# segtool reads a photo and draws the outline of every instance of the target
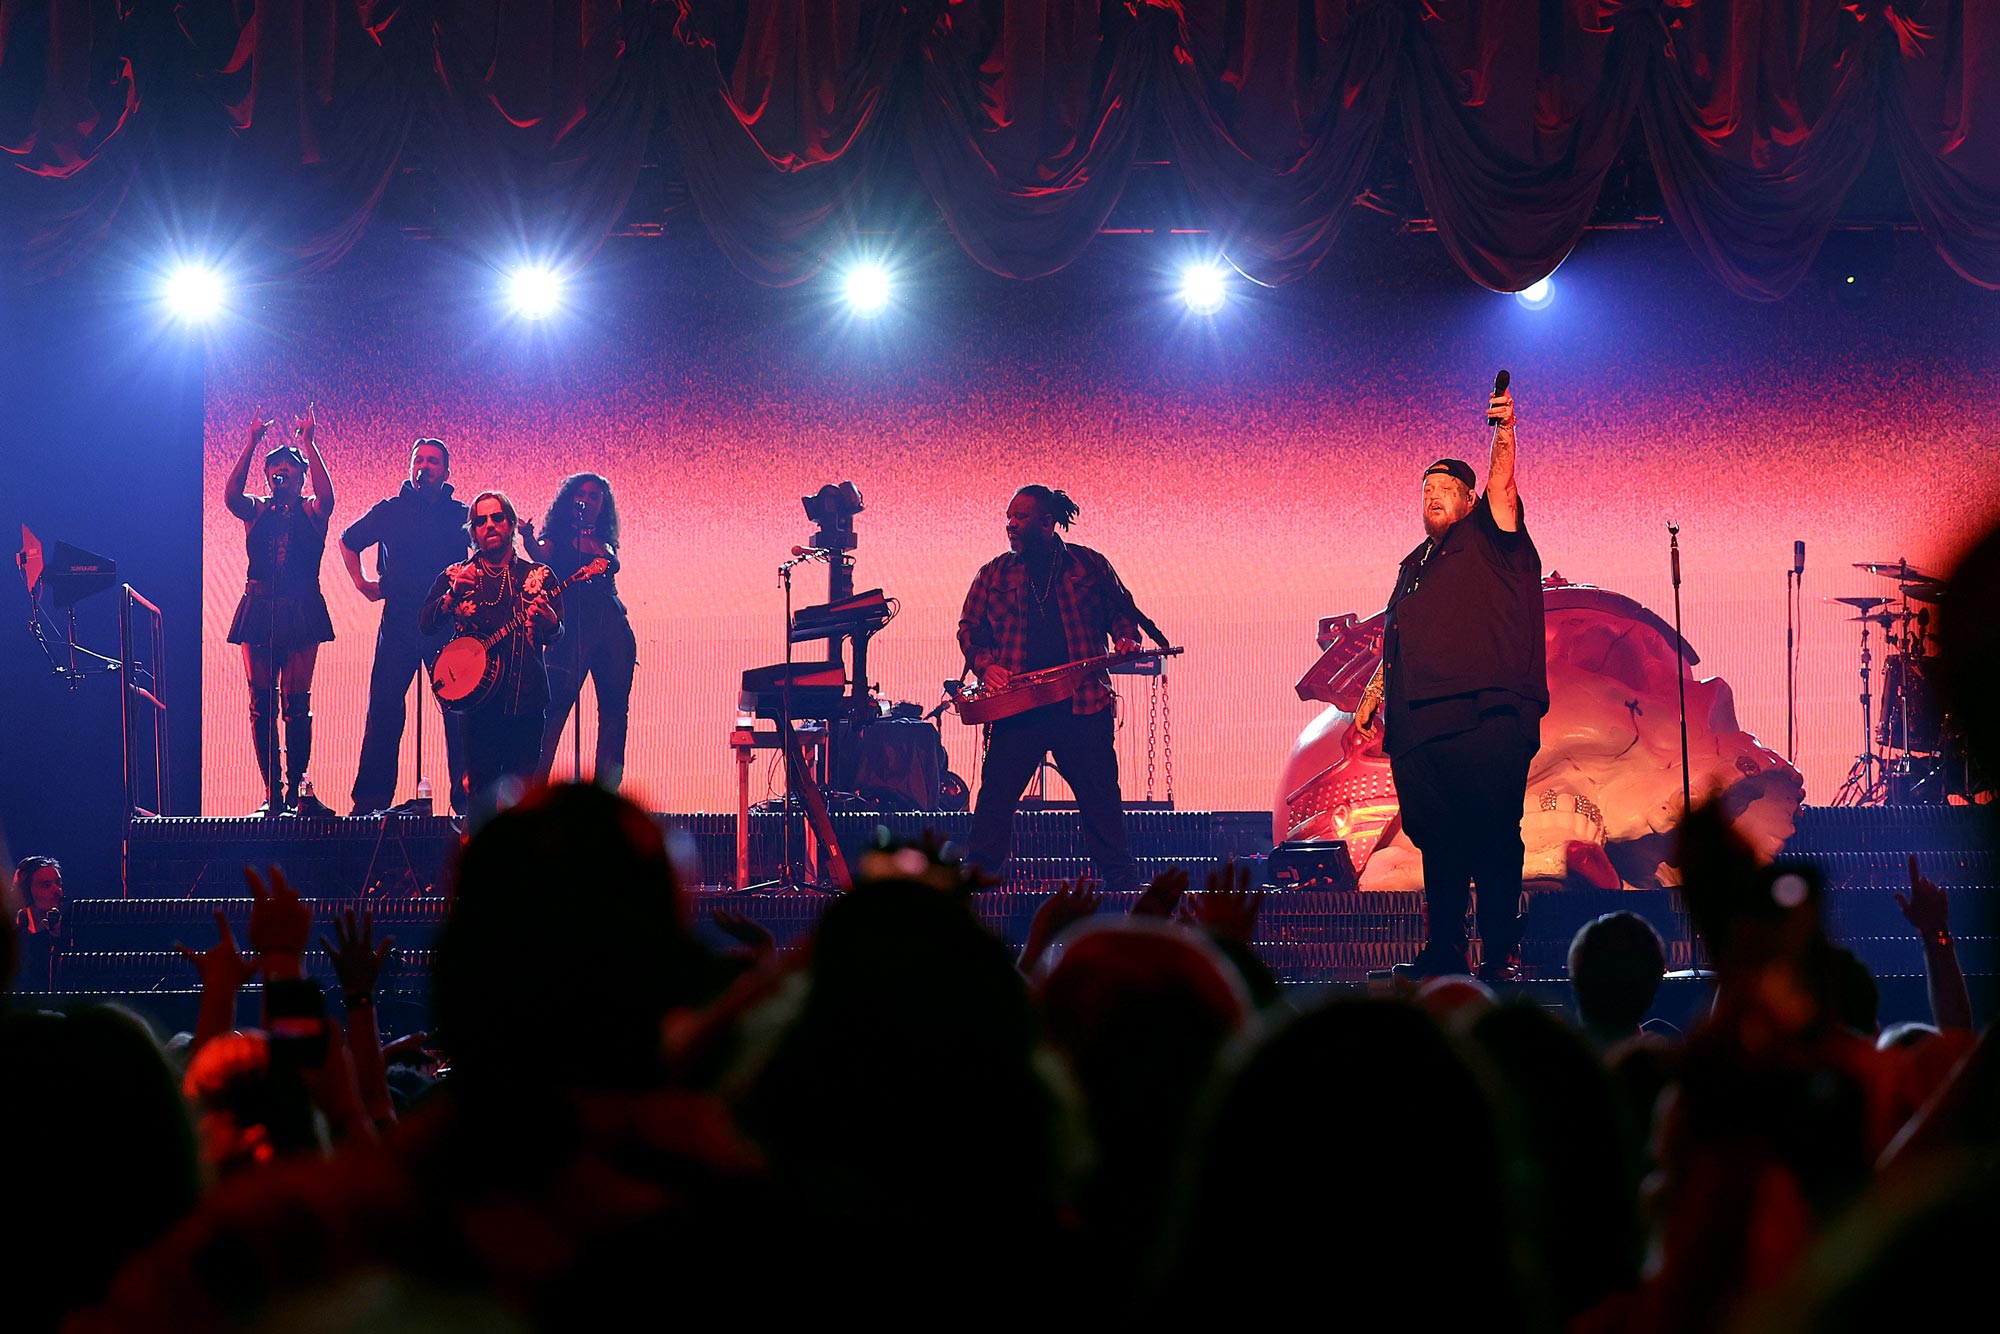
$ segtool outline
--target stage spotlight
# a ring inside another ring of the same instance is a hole
[[[844,296],[851,309],[859,315],[872,316],[884,310],[890,302],[891,284],[887,272],[879,265],[872,263],[861,263],[848,270],[843,279]]]
[[[1189,308],[1197,314],[1208,315],[1217,312],[1224,303],[1227,293],[1226,278],[1221,268],[1215,264],[1204,263],[1190,266],[1182,274],[1182,295]]]
[[[562,303],[563,279],[549,267],[536,265],[515,269],[507,278],[507,296],[514,312],[524,319],[539,320],[555,312]]]
[[[1552,278],[1545,277],[1514,294],[1517,300],[1528,309],[1539,310],[1549,305],[1553,297]]]
[[[168,273],[163,286],[164,301],[175,317],[190,323],[205,322],[220,311],[224,302],[224,285],[219,274],[205,265],[188,263],[178,265]]]

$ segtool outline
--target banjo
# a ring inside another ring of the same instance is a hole
[[[526,616],[518,615],[485,636],[464,635],[453,639],[443,647],[430,673],[431,687],[441,705],[456,712],[478,707],[496,687],[502,662],[490,650],[526,623]],[[609,570],[609,561],[601,556],[581,566],[575,574],[557,584],[548,594],[554,597],[575,584],[597,577]]]
[[[1047,668],[1013,674],[1004,690],[989,691],[977,686],[968,687],[953,696],[953,705],[962,722],[971,725],[982,725],[1032,709],[1072,698],[1085,678],[1096,671],[1148,659],[1156,659],[1183,654],[1183,647],[1164,647],[1109,654],[1078,660]]]

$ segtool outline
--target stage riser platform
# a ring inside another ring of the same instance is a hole
[[[370,904],[380,933],[396,935],[404,958],[390,986],[416,1004],[425,995],[428,955],[445,910],[441,892],[461,837],[447,818],[385,819],[173,819],[132,821],[128,843],[133,898],[75,898],[69,911],[77,949],[41,987],[112,994],[155,992],[187,986],[191,973],[171,947],[181,939],[200,949],[213,937],[213,911],[225,910],[241,938],[247,906],[242,866],[279,863],[326,923],[343,907]],[[1922,976],[1922,953],[1893,898],[1907,882],[1906,858],[1915,851],[1927,875],[1950,888],[1962,961],[1971,976],[2000,974],[1993,932],[2000,906],[1993,854],[1984,846],[1988,813],[1971,808],[1806,808],[1786,855],[1819,866],[1829,883],[1824,914],[1831,938],[1856,950],[1881,979]],[[1421,894],[1308,888],[1270,891],[1261,917],[1259,951],[1284,981],[1301,986],[1355,981],[1413,955],[1425,935]],[[1692,966],[1675,894],[1668,890],[1552,890],[1526,895],[1523,955],[1535,976],[1560,979],[1574,932],[1601,913],[1628,909],[1650,920],[1668,943],[1671,968]],[[1075,813],[1057,809],[1020,812],[1008,887],[977,895],[976,912],[1018,948],[1037,909],[1056,884],[1088,871]],[[695,914],[705,935],[719,948],[729,943],[707,923],[712,908],[744,912],[788,944],[810,930],[827,900],[813,893],[741,893],[725,888],[735,873],[733,815],[659,815],[662,827],[687,833],[709,886],[696,894]],[[1207,870],[1232,856],[1260,871],[1269,827],[1266,813],[1138,811],[1128,815],[1133,847],[1147,875],[1168,864],[1187,866],[1198,889]],[[970,819],[964,812],[842,813],[833,817],[849,856],[857,858],[882,826],[905,838],[926,832],[962,841]],[[775,870],[784,840],[780,816],[752,816],[753,870],[763,875]],[[1109,896],[1105,912],[1126,912],[1130,896]]]
[[[448,818],[396,816],[376,819],[170,818],[132,821],[127,831],[127,894],[141,899],[237,894],[243,865],[280,864],[303,894],[345,898],[369,892],[402,896],[445,884],[460,835]],[[1269,849],[1269,815],[1262,812],[1145,811],[1127,812],[1130,846],[1148,873],[1168,863],[1204,868],[1220,858],[1257,856]],[[1010,887],[1047,887],[1089,872],[1088,852],[1074,811],[1030,810],[1017,813],[1009,872]],[[964,845],[972,818],[965,812],[837,812],[831,817],[843,852],[853,862],[886,827],[895,837],[913,839],[929,834]],[[736,874],[736,817],[732,814],[658,814],[661,827],[688,837],[704,884],[732,885]],[[776,877],[782,864],[785,840],[783,817],[753,813],[749,840],[752,884]],[[804,859],[803,821],[793,818],[794,861]]]

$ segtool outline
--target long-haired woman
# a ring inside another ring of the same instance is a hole
[[[636,667],[636,640],[614,579],[618,570],[619,518],[612,486],[602,475],[586,472],[565,478],[538,531],[529,521],[520,526],[531,556],[549,566],[558,578],[568,578],[589,561],[601,557],[611,562],[609,572],[574,586],[565,593],[565,634],[549,650],[547,661],[551,692],[541,755],[542,775],[548,776],[566,720],[579,699],[586,674],[594,683],[598,707],[598,726],[593,773],[596,783],[615,791],[622,781],[627,741],[630,699]]]

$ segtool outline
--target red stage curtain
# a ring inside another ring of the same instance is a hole
[[[787,286],[812,276],[851,231],[855,210],[880,141],[889,89],[909,43],[914,21],[906,7],[891,0],[750,0],[738,52],[726,64],[713,28],[691,0],[668,0],[672,31],[663,36],[663,90],[669,125],[691,196],[719,247],[740,271],[759,282]]]
[[[57,272],[102,236],[127,194],[139,154],[133,141],[148,129],[141,115],[140,82],[131,56],[129,27],[117,0],[8,0],[0,5],[0,202],[15,225],[4,230],[5,248],[31,269]]]
[[[576,265],[586,259],[621,220],[643,165],[658,111],[658,61],[651,6],[640,0],[433,0],[435,76],[430,82],[427,154],[443,187],[440,205],[482,246],[509,248],[521,259]]]
[[[363,235],[401,158],[412,122],[417,68],[415,20],[388,0],[184,0],[173,9],[183,44],[178,54],[227,120],[227,143],[212,158],[189,151],[176,169],[183,178],[203,179],[217,201],[213,215],[262,239],[306,271],[327,267],[342,258]]]
[[[1635,111],[1646,51],[1636,25],[1601,14],[1597,0],[1528,4],[1515,0],[1426,0],[1405,41],[1402,83],[1404,125],[1415,175],[1446,250],[1470,278],[1493,290],[1518,291],[1554,271],[1583,233]]]
[[[1163,73],[1159,104],[1188,193],[1216,230],[1222,251],[1245,276],[1267,285],[1293,281],[1311,270],[1331,249],[1378,141],[1393,81],[1406,8],[1393,0],[1185,0],[1175,48]]]
[[[2000,6],[1964,0],[1004,0],[189,0],[137,7],[126,0],[0,0],[0,189],[11,255],[31,270],[56,268],[102,238],[145,161],[147,189],[173,195],[181,216],[220,217],[300,268],[332,264],[360,237],[400,165],[428,163],[440,178],[439,208],[481,247],[500,236],[576,258],[618,224],[660,121],[699,214],[733,264],[766,284],[802,281],[851,235],[865,191],[908,170],[890,155],[906,143],[920,179],[969,255],[1002,274],[1037,277],[1073,261],[1112,212],[1144,140],[1157,126],[1222,253],[1259,282],[1294,281],[1328,253],[1375,149],[1391,95],[1399,94],[1417,182],[1449,254],[1479,283],[1516,290],[1558,265],[1590,218],[1608,167],[1639,116],[1668,212],[1704,264],[1738,294],[1775,300],[1800,281],[1882,129],[1921,223],[1950,266],[1973,281],[2000,288]]]
[[[953,234],[976,261],[999,274],[1024,279],[1043,276],[1070,264],[1095,237],[1123,192],[1139,144],[1148,89],[1166,28],[1157,6],[1080,0],[946,0],[918,45],[919,90],[904,106],[903,122],[918,172]]]
[[[1918,0],[1913,4],[1881,7],[1881,18],[1895,44],[1885,56],[1887,86],[1884,111],[1887,136],[1918,220],[1947,263],[1962,276],[1985,287],[2000,289],[2000,6],[1985,0]]]
[[[1663,47],[1651,66],[1640,114],[1667,210],[1705,267],[1734,292],[1753,299],[1779,300],[1805,275],[1849,189],[1867,162],[1877,120],[1868,28],[1839,0],[1733,0],[1727,4],[1668,0],[1658,11]]]

